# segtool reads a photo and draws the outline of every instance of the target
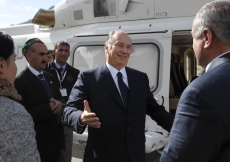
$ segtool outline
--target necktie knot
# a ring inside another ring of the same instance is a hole
[[[44,75],[43,74],[39,74],[38,77],[42,80],[44,80]]]
[[[62,74],[63,71],[63,68],[61,67],[60,66],[59,70]]]
[[[118,78],[122,78],[122,73],[120,72],[117,73]]]

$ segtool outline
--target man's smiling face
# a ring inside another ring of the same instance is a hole
[[[132,46],[131,41],[129,37],[126,33],[120,32],[116,32],[113,36],[111,45],[105,45],[106,57],[107,62],[112,66],[118,70],[119,70],[126,66],[128,62],[128,60],[131,54],[132,50]]]

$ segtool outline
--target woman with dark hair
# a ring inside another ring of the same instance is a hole
[[[37,144],[35,138],[34,124],[31,116],[27,112],[23,106],[16,101],[21,101],[21,96],[17,92],[14,86],[14,82],[15,76],[17,72],[17,68],[15,62],[14,43],[11,37],[8,35],[0,32],[0,161],[9,162],[40,162],[40,156],[37,149]]]

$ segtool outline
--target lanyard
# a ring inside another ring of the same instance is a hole
[[[60,82],[60,88],[62,88],[61,84],[64,79],[66,75],[67,71],[65,71],[64,75],[60,74],[62,75],[62,79],[61,80],[59,74],[57,70],[55,70],[57,74],[59,82]]]

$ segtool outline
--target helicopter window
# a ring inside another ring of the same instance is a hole
[[[74,67],[75,67],[81,71],[87,70],[98,67],[99,66],[105,63],[105,55],[103,46],[80,46],[75,50],[74,57]]]
[[[116,1],[114,0],[94,0],[94,17],[100,17],[111,16],[115,16],[116,14]]]
[[[155,44],[133,44],[133,49],[134,47],[133,53],[132,53],[128,62],[128,67],[131,67],[144,72],[148,74],[150,87],[156,87],[151,89],[151,91],[154,91],[158,84],[159,58],[159,50]],[[77,47],[74,53],[73,64],[73,66],[81,71],[83,71],[95,68],[102,65],[106,62],[105,54],[103,45],[95,45],[93,46],[81,46]]]
[[[159,64],[159,60],[160,54],[159,56],[160,51],[159,50],[155,44],[133,44],[133,52],[130,58],[127,66],[131,67],[140,71],[147,73],[147,74],[149,78],[149,82],[151,90],[152,91],[154,91],[158,85],[158,78]]]

